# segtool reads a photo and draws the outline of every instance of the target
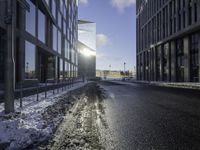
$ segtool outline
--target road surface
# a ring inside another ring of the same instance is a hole
[[[122,82],[118,83],[114,82],[102,81],[97,84],[92,82],[76,95],[70,95],[77,100],[71,110],[66,110],[66,114],[64,120],[55,133],[51,140],[47,142],[48,144],[38,148],[38,149],[65,150],[200,150],[200,92],[191,90],[160,87],[153,86],[142,84],[136,84],[132,83],[128,85]]]
[[[123,150],[185,150],[196,150],[200,149],[200,92],[191,90],[182,89],[178,89],[159,87],[142,84],[135,84],[127,85],[109,82],[102,82],[100,85],[106,90],[109,97],[104,100],[105,112],[107,123],[112,134],[113,141],[116,149]]]

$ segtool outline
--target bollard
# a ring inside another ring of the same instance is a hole
[[[21,84],[23,84],[21,80],[20,85],[20,108],[22,108],[22,104],[23,105],[22,103],[23,97],[23,85]]]

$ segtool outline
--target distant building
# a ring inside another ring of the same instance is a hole
[[[16,83],[22,82],[32,82],[37,79],[41,82],[45,82],[48,78],[57,81],[64,80],[70,78],[77,78],[77,68],[78,56],[77,52],[78,32],[78,5],[76,0],[34,0],[28,0],[22,1],[27,3],[30,7],[30,11],[25,10],[19,2],[18,0],[13,0],[13,4],[14,8],[13,13],[15,13],[14,36],[15,36],[14,47],[15,75]],[[0,0],[0,68],[0,83],[3,84],[4,82],[4,55],[6,50],[7,34],[5,16],[7,16],[6,11],[6,0]]]
[[[137,56],[137,79],[140,80],[163,81],[172,82],[200,82],[200,67],[199,69],[200,61],[200,1],[198,0],[137,0]]]
[[[133,71],[126,71],[124,74],[124,71],[117,71],[111,70],[113,71],[107,70],[96,70],[96,77],[99,77],[103,79],[103,78],[106,79],[120,79],[124,77],[134,77]]]
[[[78,73],[79,77],[90,79],[91,78],[95,78],[96,76],[96,23],[91,22],[87,21],[79,20],[78,31],[78,52],[79,50],[78,58],[79,62],[78,63]]]

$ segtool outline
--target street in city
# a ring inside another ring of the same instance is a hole
[[[152,150],[156,149],[169,150],[178,150],[176,149],[187,150],[191,149],[194,150],[200,149],[200,109],[199,111],[200,103],[199,99],[200,95],[198,91],[169,88],[132,83],[128,84],[121,82],[102,81],[97,84],[91,84],[87,89],[80,99],[72,109],[58,129],[53,139],[49,142],[48,146],[42,146],[39,148],[56,149],[94,149],[133,150],[137,149],[142,150]]]

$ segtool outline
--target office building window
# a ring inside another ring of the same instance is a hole
[[[51,56],[49,57],[48,58],[48,69],[47,78],[50,79],[54,79],[55,75],[55,57]]]
[[[69,41],[65,40],[65,58],[68,58],[68,42]]]
[[[52,13],[54,17],[55,19],[56,17],[56,1],[54,0],[52,0]]]
[[[58,53],[61,54],[62,46],[62,37],[60,31],[58,31]]]
[[[69,63],[67,62],[65,62],[65,78],[68,78],[69,76]]]
[[[49,6],[50,5],[50,1],[49,0],[45,0],[46,4]]]
[[[60,12],[58,12],[58,25],[61,29],[62,25],[62,17]]]
[[[197,3],[198,2],[194,3],[194,20],[196,23],[198,18],[197,13],[198,13],[197,8]]]
[[[188,10],[188,25],[191,25],[192,23],[192,11],[191,0],[189,0],[189,1],[188,5],[189,3]]]
[[[36,57],[35,58],[36,54],[35,45],[34,45],[31,43],[27,41],[25,43],[25,78],[28,79],[32,79],[36,78],[36,70],[35,65],[36,65],[35,61]]]
[[[191,34],[190,41],[190,62],[191,66],[190,64],[191,80],[193,82],[198,82],[199,80],[199,76],[198,78],[199,74],[199,46],[198,48],[199,42],[199,35],[197,34],[193,34],[192,36]]]
[[[60,58],[60,60],[59,73],[60,77],[59,77],[61,81],[63,78],[63,59]]]
[[[30,6],[30,11],[28,11],[30,12],[26,11],[26,31],[33,35],[34,36],[35,36],[36,30],[36,8],[34,4],[29,0],[27,0],[27,2]]]
[[[46,29],[46,22],[45,24],[46,20],[45,16],[39,9],[38,12],[38,39],[44,43],[45,43],[45,38],[46,36],[45,37]]]
[[[66,31],[67,27],[66,28],[66,23],[67,22],[63,21],[63,31],[64,35],[66,35]]]
[[[161,75],[160,77],[161,71],[161,64],[160,66],[161,62],[161,46],[157,46],[159,47],[156,47],[156,80],[159,81],[161,80]]]
[[[183,39],[180,39],[176,41],[176,55],[177,59],[176,57],[177,61],[177,81],[179,82],[183,82],[184,80],[184,48]]]
[[[53,25],[53,48],[56,52],[57,50],[57,42],[58,44],[57,38],[58,34],[57,36],[57,30],[56,26]]]

